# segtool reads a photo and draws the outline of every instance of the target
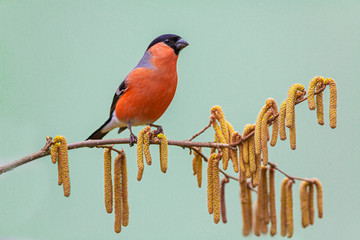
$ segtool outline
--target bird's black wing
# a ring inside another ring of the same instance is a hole
[[[113,98],[112,104],[110,110],[110,118],[113,113],[115,109],[117,102],[119,99],[124,93],[127,87],[126,84],[126,78],[120,85],[116,91],[116,92]]]

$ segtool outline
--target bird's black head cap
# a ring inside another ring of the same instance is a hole
[[[154,39],[150,44],[147,49],[147,50],[149,49],[156,44],[162,42],[174,49],[175,54],[178,55],[181,49],[185,48],[189,44],[179,36],[174,34],[164,34]]]

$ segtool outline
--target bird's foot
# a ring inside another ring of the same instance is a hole
[[[150,126],[155,127],[157,128],[156,133],[157,136],[159,133],[164,133],[162,126],[153,124],[149,124]]]
[[[136,141],[137,143],[137,138],[132,132],[130,135],[130,141],[129,146],[132,147],[133,146]]]

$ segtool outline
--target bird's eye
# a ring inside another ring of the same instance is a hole
[[[165,43],[170,43],[170,41],[171,40],[167,39],[166,38]]]

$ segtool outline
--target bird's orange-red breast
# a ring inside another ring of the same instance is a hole
[[[151,42],[137,66],[126,76],[125,80],[121,83],[114,96],[110,111],[109,119],[87,139],[101,139],[111,130],[119,127],[119,133],[128,127],[132,136],[133,140],[135,137],[132,133],[131,126],[152,124],[163,115],[170,104],[175,94],[177,83],[177,70],[176,68],[179,51],[189,44],[179,36],[172,34],[166,34],[158,37]]]

